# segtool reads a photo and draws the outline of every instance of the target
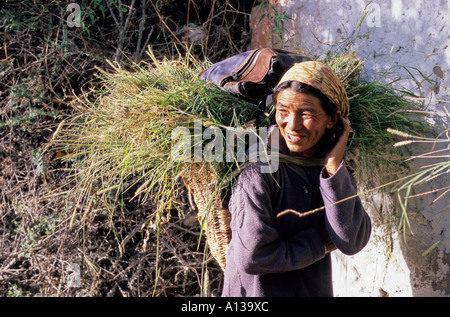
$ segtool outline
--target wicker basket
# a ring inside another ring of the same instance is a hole
[[[227,249],[231,239],[231,232],[230,225],[231,215],[225,204],[226,200],[223,193],[218,191],[218,183],[219,177],[209,164],[194,163],[185,166],[182,176],[183,181],[188,189],[191,193],[198,210],[198,219],[205,233],[208,246],[212,255],[223,270],[225,270]]]

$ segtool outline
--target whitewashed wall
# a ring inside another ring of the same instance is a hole
[[[366,60],[365,64],[368,75],[373,77],[382,74],[388,78],[404,78],[396,84],[405,87],[426,99],[427,109],[431,116],[429,123],[449,128],[449,118],[445,108],[450,112],[450,100],[450,0],[430,1],[382,0],[376,1],[352,0],[271,0],[279,13],[285,12],[294,20],[286,22],[284,39],[290,50],[301,49],[316,55],[344,44],[343,39],[362,37],[352,42],[351,49],[356,51],[357,56]],[[370,212],[375,226],[371,241],[365,250],[354,256],[346,257],[336,251],[333,256],[335,296],[450,296],[450,225],[449,194],[437,204],[430,204],[437,195],[428,195],[416,200],[410,215],[414,236],[407,234],[406,239],[377,214],[377,205],[390,206],[389,198],[381,195],[366,198],[367,208]],[[253,33],[250,48],[270,46],[271,26],[259,21],[258,11],[255,7],[252,16]],[[448,177],[437,179],[427,189],[441,188],[450,185]],[[369,13],[357,31],[358,22],[365,9]],[[413,80],[402,66],[407,66],[417,81]],[[419,167],[424,161],[417,160],[412,166]],[[429,149],[418,147],[414,150],[421,153]],[[437,247],[425,252],[436,243]]]

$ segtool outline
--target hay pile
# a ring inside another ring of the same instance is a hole
[[[181,126],[192,133],[192,146],[195,147],[195,121],[201,120],[204,129],[213,127],[222,131],[241,128],[251,123],[256,127],[267,127],[270,123],[270,115],[257,107],[210,84],[198,80],[198,74],[211,64],[207,62],[199,62],[189,56],[175,60],[157,60],[150,49],[151,63],[131,66],[129,71],[114,64],[112,73],[100,72],[100,78],[103,84],[101,89],[87,93],[74,105],[75,115],[61,123],[54,135],[52,144],[63,160],[72,164],[70,199],[75,203],[70,224],[77,219],[88,219],[94,213],[123,214],[131,203],[144,200],[152,210],[142,228],[158,231],[161,224],[169,222],[177,200],[176,193],[183,185],[180,179],[189,164],[175,159],[171,152],[176,141],[172,133]],[[350,120],[353,132],[349,145],[356,171],[366,169],[374,173],[394,174],[403,168],[400,149],[391,146],[395,141],[387,129],[399,130],[416,134],[424,129],[417,118],[408,114],[420,110],[420,104],[411,99],[407,92],[400,92],[389,86],[376,81],[369,81],[362,76],[363,63],[351,54],[330,53],[321,60],[330,66],[344,82],[350,101]],[[215,176],[207,180],[215,191],[216,197],[220,197],[222,190],[221,184],[238,165],[235,160],[220,162],[198,162]],[[210,209],[215,207],[215,197],[211,197]],[[209,142],[202,139],[199,145],[204,146]],[[118,236],[119,247],[124,245]]]
[[[249,119],[260,118],[262,122],[267,119],[259,108],[197,79],[197,75],[205,66],[201,64],[194,64],[188,59],[158,61],[153,58],[153,65],[137,66],[131,71],[116,67],[114,73],[100,73],[103,83],[102,89],[86,94],[80,102],[74,105],[76,113],[73,117],[62,122],[54,134],[53,143],[56,150],[64,154],[62,160],[73,162],[73,190],[77,206],[87,215],[94,196],[110,204],[112,209],[119,206],[125,193],[132,193],[132,198],[136,199],[143,195],[142,199],[150,198],[155,204],[154,221],[160,221],[171,209],[173,195],[181,170],[180,162],[173,159],[171,153],[174,143],[172,132],[179,127],[185,127],[193,130],[195,120],[200,120],[204,126],[239,127],[246,123]]]

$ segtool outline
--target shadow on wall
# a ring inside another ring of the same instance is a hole
[[[430,113],[429,123],[449,128],[450,96],[450,37],[448,17],[450,13],[450,1],[409,1],[401,0],[367,1],[360,0],[326,1],[302,0],[270,0],[278,12],[285,13],[293,19],[285,19],[283,41],[274,41],[273,32],[273,19],[261,19],[262,14],[257,6],[252,12],[251,27],[253,31],[250,49],[271,46],[275,43],[280,47],[292,50],[302,50],[307,53],[321,54],[327,51],[340,49],[354,51],[361,59],[365,59],[365,65],[368,76],[381,76],[388,82],[395,81],[396,88],[404,88],[423,98],[426,108]],[[436,203],[432,203],[439,193],[417,197],[409,203],[409,218],[413,236],[407,228],[403,237],[403,232],[390,233],[390,239],[385,239],[386,231],[375,232],[373,248],[354,257],[360,258],[361,262],[345,261],[338,254],[334,257],[337,267],[345,268],[347,278],[353,281],[363,280],[357,266],[362,264],[376,266],[384,265],[387,270],[392,269],[388,263],[396,260],[398,265],[407,264],[401,270],[409,280],[410,292],[399,292],[400,296],[441,296],[450,294],[450,215],[448,195]],[[416,188],[420,193],[450,186],[447,177],[436,179],[426,187]],[[418,159],[411,165],[417,169],[431,161]],[[412,150],[419,154],[428,152],[429,148],[417,147]],[[372,286],[367,286],[372,297],[377,292],[374,280]],[[399,258],[395,260],[390,252],[393,248],[398,251]],[[379,296],[396,296],[381,290]],[[375,276],[382,279],[380,286],[389,274]],[[365,20],[360,20],[363,12],[366,12]],[[380,256],[385,258],[380,262],[375,262]]]

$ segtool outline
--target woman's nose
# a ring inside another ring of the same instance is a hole
[[[302,116],[294,114],[293,114],[288,117],[287,128],[292,131],[299,130],[302,128],[303,124],[303,120]]]

